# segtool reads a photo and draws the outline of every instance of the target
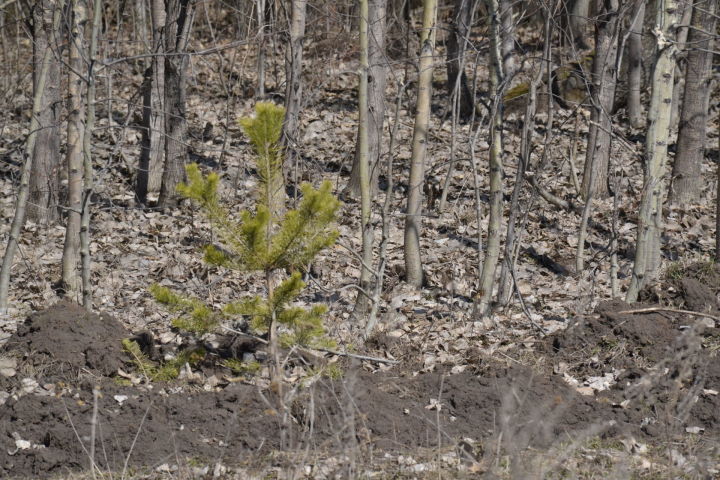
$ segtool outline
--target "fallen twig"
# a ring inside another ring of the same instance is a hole
[[[340,352],[329,349],[319,348],[321,349],[316,349],[333,355],[341,356],[358,359],[360,360],[371,361],[379,363],[392,364],[398,364],[399,361],[391,359],[387,359],[356,354],[344,352]]]
[[[646,308],[638,309],[619,311],[621,312],[613,312],[619,314],[636,314],[641,313],[664,312],[669,312],[673,313],[684,314],[701,317],[705,317],[710,318],[716,321],[720,322],[720,317],[712,314],[687,310],[677,309],[662,307],[650,307]]]

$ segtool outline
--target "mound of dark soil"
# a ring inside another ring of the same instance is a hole
[[[715,314],[720,313],[720,263],[706,262],[696,262],[686,266],[671,267],[665,274],[665,278],[658,288],[648,288],[641,292],[642,300],[694,311]]]
[[[620,301],[600,303],[594,315],[579,319],[567,329],[549,336],[540,347],[557,366],[578,380],[620,372],[613,387],[598,394],[598,401],[624,407],[614,410],[615,419],[636,426],[649,435],[684,433],[685,429],[697,427],[711,435],[720,433],[720,360],[716,352],[720,339],[720,329],[707,325],[708,321],[701,316],[679,313],[653,305],[630,305]]]
[[[94,462],[103,470],[121,471],[126,465],[148,469],[195,460],[210,464],[216,462],[233,463],[280,447],[280,417],[274,409],[274,394],[246,384],[233,384],[220,391],[202,391],[182,383],[146,386],[121,386],[109,377],[126,361],[119,342],[130,334],[110,317],[89,314],[71,304],[61,304],[31,317],[5,348],[5,353],[24,358],[29,364],[38,366],[39,382],[57,381],[54,389],[38,388],[23,394],[19,380],[7,389],[11,396],[0,407],[0,478],[15,476],[45,477],[63,471],[89,468],[93,428],[95,424]],[[322,380],[300,391],[291,407],[293,419],[286,437],[292,446],[339,450],[362,443],[397,452],[418,447],[444,446],[465,437],[481,440],[501,436],[509,446],[542,446],[570,436],[611,418],[610,407],[578,394],[557,376],[540,377],[523,368],[509,369],[487,363],[480,374],[467,372],[454,375],[439,373],[417,374],[399,371],[373,374],[349,367],[341,381]],[[57,375],[82,370],[89,370],[93,375]],[[101,394],[95,398],[92,388],[97,385]]]
[[[246,386],[236,385],[217,393],[167,394],[127,387],[117,387],[107,382],[97,402],[95,463],[103,470],[122,471],[125,464],[151,469],[163,464],[177,464],[179,459],[200,459],[204,461],[235,461],[262,447],[270,449],[278,446],[277,419],[271,415],[255,390]],[[67,397],[28,395],[9,401],[0,408],[0,478],[16,475],[46,478],[52,474],[89,468],[94,401],[92,391],[82,390]],[[18,449],[17,439],[31,442],[27,449]]]
[[[480,440],[500,435],[501,430],[507,441],[523,444],[517,448],[528,446],[546,446],[561,438],[565,439],[609,419],[609,406],[597,404],[593,398],[580,395],[556,376],[544,377],[536,376],[529,369],[520,367],[511,369],[498,367],[481,375],[465,372],[454,376],[435,372],[405,377],[364,373],[350,373],[339,383],[320,390],[318,397],[322,413],[316,420],[316,430],[329,435],[356,430],[347,428],[348,419],[352,416],[379,448],[387,450],[401,450],[408,447],[435,447],[439,443],[446,445],[460,438]]]
[[[107,315],[90,313],[83,308],[70,302],[61,302],[47,310],[33,314],[22,324],[4,346],[3,351],[20,353],[26,362],[45,379],[50,380],[70,378],[82,370],[92,374],[106,376],[114,374],[128,360],[122,349],[121,340],[132,336],[118,321]]]

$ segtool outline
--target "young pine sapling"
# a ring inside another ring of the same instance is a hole
[[[279,347],[283,346],[330,347],[332,343],[325,335],[322,317],[326,310],[326,305],[317,305],[307,308],[292,305],[305,286],[300,272],[324,249],[334,244],[338,235],[333,225],[340,203],[331,192],[331,183],[326,181],[317,190],[308,184],[301,185],[302,198],[297,208],[283,213],[285,198],[282,171],[283,152],[279,142],[285,109],[270,103],[258,103],[255,118],[242,118],[240,122],[256,153],[258,178],[257,203],[254,211],[243,210],[237,220],[219,200],[217,190],[219,178],[215,172],[204,177],[196,163],[186,166],[187,182],[178,185],[178,193],[199,205],[216,231],[222,246],[208,245],[204,251],[204,261],[209,264],[234,270],[257,272],[262,275],[265,286],[265,295],[248,297],[229,303],[218,313],[199,300],[175,293],[164,287],[155,284],[149,289],[156,299],[181,315],[172,325],[199,335],[208,332],[224,317],[242,315],[250,318],[250,327],[259,334],[267,334],[272,363],[271,374],[276,388],[280,388],[282,379]]]

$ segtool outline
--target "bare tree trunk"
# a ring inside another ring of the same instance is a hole
[[[83,157],[85,109],[83,99],[83,93],[84,81],[79,72],[83,71],[82,51],[84,46],[84,26],[87,19],[87,12],[81,0],[72,0],[70,14],[72,18],[68,38],[69,57],[68,62],[68,109],[66,161],[68,174],[68,184],[67,217],[65,237],[62,260],[62,284],[66,296],[75,300],[80,287],[78,271],[83,183]]]
[[[371,196],[377,195],[378,189],[378,180],[380,169],[379,162],[382,152],[382,140],[385,116],[385,96],[387,73],[387,62],[385,54],[386,14],[386,8],[387,0],[369,0],[368,35],[368,126],[368,152]],[[351,196],[357,198],[360,194],[360,179],[358,154],[353,164],[347,191]]]
[[[455,103],[454,98],[458,95],[458,114],[461,119],[466,120],[472,115],[474,105],[473,98],[465,71],[465,52],[471,25],[472,11],[476,0],[455,0],[450,30],[446,42],[447,64],[447,82],[446,86],[451,107]]]
[[[356,320],[361,318],[368,312],[371,299],[369,295],[372,287],[373,246],[374,234],[371,221],[370,168],[369,163],[369,129],[368,106],[369,48],[368,35],[369,25],[369,9],[368,0],[360,0],[359,16],[360,78],[358,94],[359,125],[358,132],[357,155],[359,167],[361,202],[361,224],[362,258],[361,273],[359,285],[361,289],[358,293],[353,313]]]
[[[266,0],[256,0],[256,17],[258,26],[257,39],[257,69],[258,83],[255,97],[261,99],[265,97],[265,58],[266,40],[267,36],[265,23],[266,23],[265,11],[266,5]]]
[[[141,149],[138,172],[136,180],[136,198],[139,203],[145,205],[147,201],[147,194],[160,192],[162,181],[164,153],[165,90],[164,85],[165,80],[163,51],[165,44],[164,34],[166,21],[166,14],[163,0],[151,0],[152,34],[151,65],[145,72],[143,88],[143,115]]]
[[[423,23],[420,39],[422,45],[419,62],[418,91],[412,145],[408,198],[404,234],[404,253],[406,272],[406,282],[416,287],[421,287],[424,281],[420,248],[420,240],[422,225],[422,200],[426,158],[432,87],[433,67],[433,56],[435,48],[435,32],[437,13],[437,0],[423,0]]]
[[[677,149],[672,174],[673,181],[670,196],[672,201],[677,204],[687,204],[698,200],[702,191],[703,181],[701,169],[705,153],[708,105],[710,93],[713,41],[712,35],[715,31],[715,20],[716,0],[699,0],[693,7],[691,27],[688,38],[688,46],[690,50],[687,57],[687,62],[683,104],[681,110]]]
[[[92,291],[90,278],[91,268],[90,245],[90,228],[92,196],[94,187],[92,159],[92,136],[95,123],[95,109],[96,87],[94,70],[96,58],[99,32],[101,27],[102,0],[94,0],[89,49],[87,57],[88,65],[88,74],[87,115],[83,140],[84,188],[82,204],[82,209],[80,233],[80,250],[82,267],[81,272],[83,299],[83,306],[90,311],[92,305]]]
[[[56,222],[58,218],[60,158],[60,137],[59,126],[62,104],[60,97],[60,84],[56,80],[45,84],[41,110],[39,114],[40,129],[37,133],[36,147],[33,153],[32,172],[30,179],[30,190],[27,213],[29,219],[44,224]],[[53,18],[55,3],[49,0],[37,1],[33,8],[33,87],[36,92],[43,61],[49,62],[49,77],[55,79],[60,75],[60,63],[58,59],[56,36],[58,32],[53,29]],[[46,51],[51,53],[46,57]]]
[[[515,27],[515,22],[513,14],[513,6],[514,2],[510,0],[500,0],[499,5],[502,24],[502,60],[504,77],[506,82],[510,83],[518,68],[515,50],[515,37],[514,33]]]
[[[504,79],[502,55],[502,27],[498,0],[486,0],[488,12],[488,22],[491,40],[490,52],[491,70],[490,74],[491,90],[493,97],[493,103],[490,132],[489,171],[490,190],[489,195],[489,218],[486,250],[480,280],[480,287],[475,307],[475,314],[481,317],[487,316],[490,312],[496,269],[500,254],[500,232],[502,224],[503,210],[503,147],[502,143]]]
[[[645,10],[645,0],[636,0],[632,13],[632,23],[630,27],[630,35],[628,41],[628,93],[627,108],[630,124],[636,128],[641,128],[644,124],[644,120],[641,100],[641,96],[643,81],[643,71],[642,30],[644,22]]]
[[[616,64],[618,44],[619,10],[620,6],[618,0],[607,0],[602,2],[602,9],[599,13],[595,27],[596,53],[593,59],[591,98],[593,105],[589,132],[582,188],[583,196],[587,199],[592,196],[605,197],[609,194],[608,187],[608,174],[612,127],[611,114],[613,107],[617,75]]]
[[[9,280],[15,254],[17,250],[18,242],[25,219],[30,187],[29,189],[33,160],[33,154],[36,144],[37,134],[41,124],[39,118],[43,105],[44,91],[49,79],[51,51],[46,48],[34,92],[33,107],[29,131],[25,146],[23,167],[21,173],[15,212],[10,229],[8,240],[0,272],[0,315],[6,315],[8,308]],[[53,31],[58,31],[60,24],[61,13],[64,7],[64,0],[59,0],[55,6],[53,17]]]
[[[307,0],[290,0],[291,7],[290,34],[289,44],[286,48],[285,62],[286,80],[285,113],[282,135],[282,142],[286,149],[285,171],[293,167],[298,155],[297,148],[299,144],[298,138],[299,134],[299,119],[303,98],[302,84],[303,76],[302,72],[303,48],[305,33],[306,14]]]
[[[659,0],[657,11],[657,28],[656,39],[658,52],[652,77],[652,93],[650,107],[648,113],[648,129],[646,140],[644,187],[639,211],[636,253],[631,282],[625,300],[630,303],[637,301],[638,293],[656,273],[660,259],[660,237],[662,229],[662,209],[665,188],[664,179],[667,157],[668,140],[670,135],[671,114],[673,97],[673,81],[677,48],[674,39],[674,27],[677,17],[677,0]]]
[[[158,206],[164,208],[175,206],[179,199],[176,193],[176,187],[185,177],[184,167],[186,163],[188,152],[186,141],[187,126],[186,115],[186,79],[189,56],[185,53],[187,46],[194,13],[194,0],[168,0],[166,4],[165,49],[165,119],[166,138],[165,143],[165,162]]]
[[[680,106],[684,103],[683,96],[685,89],[685,75],[687,63],[684,58],[684,53],[687,47],[687,41],[693,8],[693,1],[687,0],[680,0],[677,5],[678,9],[679,24],[676,27],[676,47],[679,53],[677,56],[678,60],[676,68],[673,96],[674,100],[671,113],[671,132],[677,133],[680,119]]]
[[[563,37],[570,36],[569,40],[566,44],[582,50],[590,48],[585,39],[589,18],[590,0],[573,0],[568,4],[566,16],[568,16],[567,23],[567,31]]]

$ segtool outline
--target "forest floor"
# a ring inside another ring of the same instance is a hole
[[[642,133],[627,129],[620,113],[613,152],[613,198],[596,200],[584,272],[573,271],[579,215],[545,202],[528,187],[521,193],[522,236],[515,276],[519,298],[486,322],[475,321],[471,313],[478,275],[478,239],[487,231],[487,212],[476,213],[472,156],[475,151],[482,199],[486,191],[487,134],[475,136],[468,125],[451,126],[442,79],[435,83],[428,168],[430,185],[442,184],[453,154],[456,161],[445,212],[427,206],[422,245],[427,286],[416,290],[402,283],[403,212],[412,125],[412,95],[400,103],[386,276],[377,332],[365,343],[357,341],[364,326],[350,320],[359,270],[359,205],[346,198],[339,221],[340,241],[316,262],[303,302],[328,304],[327,330],[341,350],[398,361],[393,365],[317,353],[310,361],[338,363],[344,374],[330,380],[293,357],[287,366],[289,420],[285,429],[262,369],[257,376],[236,376],[216,360],[241,353],[262,353],[225,330],[202,339],[209,356],[174,383],[147,383],[120,345],[122,339],[148,332],[155,357],[174,353],[188,339],[170,327],[171,315],[153,300],[146,288],[154,282],[220,305],[263,289],[258,278],[203,265],[199,248],[214,238],[207,222],[190,204],[170,211],[135,208],[132,183],[139,146],[137,89],[142,80],[140,64],[117,67],[114,96],[99,109],[96,208],[93,218],[93,278],[96,316],[60,300],[57,293],[64,228],[26,225],[11,290],[12,313],[5,321],[0,368],[0,478],[85,478],[92,459],[104,478],[712,478],[720,475],[720,296],[720,270],[712,262],[714,185],[707,185],[700,204],[682,209],[668,206],[662,278],[643,294],[643,304],[629,305],[612,298],[608,247],[614,218],[618,239],[619,285],[625,288],[632,261],[638,198],[642,183]],[[252,155],[235,119],[252,114],[254,101],[245,96],[253,81],[251,48],[194,57],[188,95],[191,159],[221,174],[222,196],[234,210],[251,207],[254,184]],[[339,195],[347,182],[356,138],[356,54],[345,51],[352,41],[339,34],[336,42],[309,42],[307,101],[302,114],[301,159],[293,175],[305,180],[331,179]],[[577,140],[571,113],[557,111],[550,135],[539,112],[532,156],[537,182],[566,202],[576,199],[567,156],[575,140],[582,160],[588,123],[582,120]],[[12,216],[28,108],[9,108],[0,142],[0,238],[6,238]],[[506,199],[511,197],[522,119],[512,114],[505,129]],[[390,76],[388,99],[394,98],[404,67],[399,63]],[[281,103],[282,79],[268,85],[272,97]],[[19,89],[12,102],[28,107],[30,92]],[[393,101],[388,101],[390,126],[394,123]],[[196,50],[214,46],[199,39]],[[706,315],[679,313],[673,309],[692,310]],[[712,127],[709,143],[718,144]]]

